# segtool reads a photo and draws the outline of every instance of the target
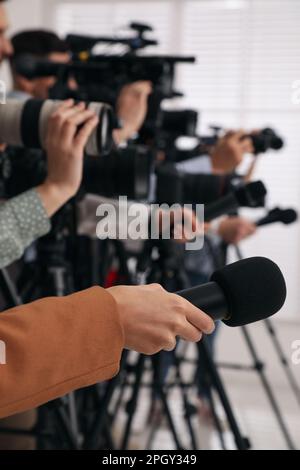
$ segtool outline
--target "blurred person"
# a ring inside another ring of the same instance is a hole
[[[69,52],[67,43],[58,37],[58,35],[50,31],[37,29],[33,30],[24,31],[14,35],[11,39],[13,51],[9,58],[10,66],[13,82],[13,90],[10,96],[21,99],[31,97],[44,100],[49,98],[49,90],[54,87],[57,81],[57,76],[39,77],[29,79],[23,76],[18,73],[15,66],[16,60],[25,55],[30,55],[36,59],[65,64],[71,62],[71,56]],[[75,79],[70,77],[67,84],[70,91],[77,91],[77,84]]]
[[[148,286],[117,286],[106,290],[99,287],[95,287],[66,297],[42,299],[26,305],[9,310],[0,315],[0,338],[6,345],[7,363],[1,366],[0,403],[0,417],[8,416],[40,405],[75,390],[109,379],[118,372],[122,349],[127,348],[145,354],[154,354],[163,349],[170,351],[175,347],[177,335],[188,341],[199,341],[203,333],[210,334],[214,328],[213,320],[182,298],[168,293],[158,285]]]
[[[31,97],[38,99],[48,99],[50,91],[55,85],[57,81],[57,76],[39,77],[28,79],[17,72],[15,65],[17,59],[24,55],[29,55],[38,60],[46,60],[50,62],[56,62],[64,64],[71,62],[71,52],[69,51],[68,44],[52,31],[38,29],[34,30],[25,30],[13,36],[11,41],[12,45],[10,52],[10,65],[13,81],[13,89],[9,97],[20,99],[27,99]],[[147,81],[140,81],[124,86],[121,90],[116,105],[116,113],[121,123],[122,127],[114,131],[114,137],[117,144],[125,142],[135,135],[141,127],[147,114],[148,98],[152,91],[151,83]],[[67,85],[70,92],[76,92],[78,88],[75,78],[71,76],[68,81]]]

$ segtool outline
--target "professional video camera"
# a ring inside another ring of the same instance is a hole
[[[156,134],[156,141],[155,143],[158,149],[164,152],[168,161],[177,161],[177,155],[179,151],[177,147],[177,141],[181,136],[193,138],[197,136],[198,116],[198,112],[191,109],[183,109],[181,110],[163,110],[160,115],[159,130]]]
[[[284,144],[284,140],[278,135],[274,129],[267,127],[255,132],[249,133],[244,135],[242,139],[251,138],[254,149],[254,155],[256,156],[260,154],[265,153],[270,150],[279,150],[283,148]],[[221,136],[221,133],[225,131],[221,127],[215,126],[210,126],[213,131],[213,136],[205,136],[199,137],[199,148],[202,152],[207,153],[211,147],[214,147]]]
[[[171,205],[175,203],[183,204],[188,203],[193,205],[198,204],[205,204],[209,210],[209,217],[211,221],[214,218],[231,212],[236,210],[240,207],[264,207],[265,203],[266,189],[262,182],[256,182],[245,185],[242,179],[234,175],[223,175],[191,174],[180,171],[170,163],[166,163],[157,169],[157,202]]]
[[[139,33],[135,38],[92,38],[72,35],[68,37],[75,61],[69,64],[54,63],[25,57],[20,57],[15,65],[17,72],[30,78],[41,76],[55,75],[59,81],[52,90],[52,97],[63,98],[67,96],[67,82],[71,74],[75,77],[79,85],[79,96],[89,100],[93,98],[114,105],[121,88],[126,84],[140,80],[150,80],[155,88],[149,102],[149,112],[138,142],[126,149],[116,151],[102,162],[87,157],[83,187],[89,192],[113,197],[122,194],[139,199],[148,199],[149,189],[150,171],[157,150],[163,150],[167,160],[174,162],[186,158],[191,158],[193,152],[178,152],[175,143],[177,138],[183,136],[197,137],[198,112],[193,110],[166,111],[161,108],[162,99],[179,95],[174,89],[176,65],[180,63],[192,63],[196,60],[192,57],[148,56],[137,55],[137,50],[157,43],[145,37],[145,33],[152,29],[146,25],[134,24],[130,26]],[[7,124],[2,140],[12,144],[23,144],[29,147],[42,147],[48,115],[55,105],[50,101],[40,103],[30,100],[24,105],[16,105],[16,110],[6,116],[0,116]],[[202,188],[200,194],[196,192],[198,201],[205,203],[213,201],[220,196],[219,189],[227,187],[221,177],[199,174],[196,182],[192,182],[191,177],[185,176],[184,190],[174,198],[170,193],[177,188],[178,176],[175,168],[168,173],[167,180],[158,173],[156,199],[160,202],[189,202],[189,195],[194,191],[186,189],[189,183],[192,188],[198,187]],[[113,127],[109,105],[103,103],[96,105],[104,115],[85,152],[90,155],[99,155],[111,145],[111,136]],[[257,153],[271,148],[279,148],[283,141],[270,128],[251,136]],[[129,50],[123,55],[93,55],[93,46],[100,42],[124,44]],[[199,138],[202,153],[208,153],[207,148],[214,145],[219,137],[220,128],[216,128],[214,137],[210,139]],[[14,119],[22,124],[10,136],[10,128]],[[199,156],[199,147],[193,156]]]
[[[129,29],[136,34],[125,37],[117,37],[97,36],[95,37],[83,35],[70,34],[66,36],[66,41],[69,45],[70,49],[76,57],[77,53],[83,57],[85,53],[90,53],[95,46],[100,43],[111,44],[120,44],[126,47],[127,51],[133,53],[150,46],[154,46],[158,45],[158,41],[145,37],[145,34],[153,31],[153,28],[147,24],[132,22],[129,25]]]
[[[198,112],[191,109],[186,110],[162,111],[160,118],[160,127],[156,135],[156,144],[158,148],[164,151],[166,160],[172,162],[178,162],[205,155],[209,155],[221,137],[222,127],[210,126],[213,132],[211,136],[201,136],[197,133],[198,119]],[[252,140],[254,151],[253,155],[256,156],[271,150],[280,150],[284,145],[284,140],[271,128],[264,128],[256,132],[245,134],[241,139],[249,138]],[[192,139],[183,145],[178,140],[182,137],[188,137]]]
[[[131,145],[126,148],[112,151],[108,157],[104,158],[97,158],[87,155],[84,164],[84,171],[82,185],[80,194],[89,193],[109,197],[116,197],[120,195],[124,195],[133,200],[147,200],[150,192],[150,178],[153,159],[153,154],[151,150],[144,146]],[[6,150],[0,153],[0,198],[11,198],[33,187],[40,185],[45,179],[47,175],[47,167],[46,154],[40,150],[28,149],[17,147],[9,146]]]
[[[160,125],[161,120],[160,116],[162,100],[183,95],[175,89],[176,66],[180,64],[195,63],[195,57],[187,57],[160,55],[141,55],[136,53],[141,49],[151,45],[158,45],[157,41],[147,39],[144,35],[146,31],[152,31],[151,26],[134,23],[129,26],[137,32],[136,36],[128,38],[105,38],[101,37],[97,38],[82,36],[71,35],[67,37],[72,53],[72,62],[68,64],[56,63],[37,59],[29,55],[24,55],[17,58],[14,63],[14,67],[17,73],[29,79],[46,76],[53,76],[57,77],[56,84],[50,92],[51,99],[63,99],[71,97],[86,101],[106,102],[114,107],[121,90],[125,85],[142,80],[150,81],[153,85],[153,92],[149,100],[149,110],[144,129],[144,143],[147,137],[152,137],[156,130]],[[109,44],[123,44],[128,48],[124,54],[94,54],[93,46],[101,42]],[[79,89],[75,92],[68,89],[68,81],[71,76],[75,78]]]

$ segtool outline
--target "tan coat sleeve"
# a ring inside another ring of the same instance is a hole
[[[88,386],[110,378],[118,372],[121,353],[124,345],[124,337],[115,302],[112,296],[101,287],[94,287],[87,290],[62,298],[45,298],[23,306],[17,307],[0,314],[0,341],[5,344],[6,356],[6,364],[0,365],[0,418],[33,408],[63,395],[73,390]]]

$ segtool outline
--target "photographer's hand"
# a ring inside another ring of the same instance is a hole
[[[211,153],[211,157],[214,174],[218,174],[229,173],[233,172],[238,165],[243,161],[243,158],[246,153],[253,153],[254,150],[252,142],[250,138],[245,136],[245,131],[241,130],[236,132],[231,131],[224,135],[226,136],[220,138]]]
[[[249,237],[256,232],[256,225],[248,220],[241,217],[228,217],[221,221],[218,231],[219,236],[227,243],[232,244],[236,244]]]
[[[215,327],[213,321],[210,317],[181,297],[167,292],[159,284],[154,284],[143,286],[116,286],[107,290],[114,298],[117,304],[118,309],[125,336],[125,347],[129,349],[137,351],[144,354],[154,354],[162,350],[170,351],[176,347],[176,337],[178,336],[188,341],[197,342],[201,339],[203,333],[208,334],[212,333]]]
[[[204,232],[205,228],[203,223],[198,218],[196,213],[191,209],[183,206],[181,207],[173,208],[170,210],[159,208],[155,214],[157,223],[161,234],[165,233],[170,234],[177,243],[182,244],[193,241],[197,237],[204,236]]]
[[[92,132],[98,124],[98,119],[93,111],[87,110],[84,103],[74,105],[73,100],[68,100],[59,107],[50,118],[46,143],[46,147],[48,159],[48,175],[46,180],[37,190],[42,200],[49,218],[64,204],[77,193],[81,183],[82,178],[84,149]]]

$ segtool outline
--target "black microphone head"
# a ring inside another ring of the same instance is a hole
[[[276,137],[276,139],[275,137],[272,143],[272,149],[274,150],[278,150],[282,149],[284,145],[284,141],[280,137]]]
[[[294,223],[298,218],[298,212],[292,209],[285,209],[287,210],[282,210],[281,221],[284,224],[288,225]]]
[[[265,203],[265,199],[267,192],[266,188],[262,181],[258,181],[256,182],[252,182],[242,187],[238,187],[235,191],[235,195],[241,207],[263,207]]]
[[[269,259],[262,257],[253,257],[236,262],[225,267],[215,272],[211,277],[211,281],[216,282],[222,289],[226,299],[228,307],[228,318],[224,320],[225,324],[232,327],[241,326],[265,319],[279,311],[285,302],[286,296],[286,284],[282,273],[277,265]]]

